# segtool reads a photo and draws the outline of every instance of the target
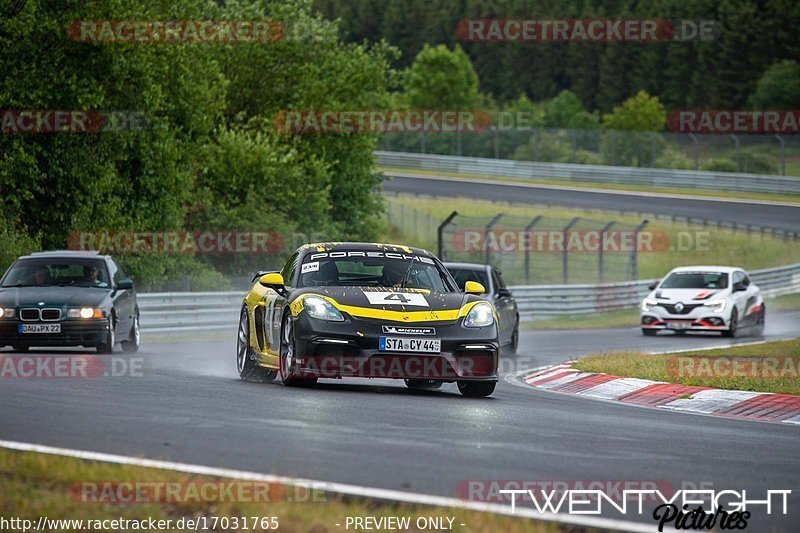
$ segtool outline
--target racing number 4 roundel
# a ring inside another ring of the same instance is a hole
[[[395,292],[376,291],[374,292],[364,292],[371,305],[399,305],[423,307],[430,307],[423,294],[417,293]]]

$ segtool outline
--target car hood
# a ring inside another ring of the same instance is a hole
[[[453,320],[464,314],[474,303],[483,301],[479,296],[470,294],[441,292],[416,289],[402,289],[359,287],[314,287],[300,290],[293,294],[292,301],[297,302],[307,295],[319,295],[333,302],[339,310],[360,318],[384,319],[390,321]]]
[[[725,297],[728,293],[727,289],[657,289],[650,294],[651,298],[676,302],[691,303],[701,303],[712,300],[717,297]]]
[[[79,307],[83,306],[92,307],[100,306],[104,299],[108,297],[110,291],[106,289],[68,286],[70,287],[49,286],[47,287],[20,287],[0,288],[0,306],[19,307],[49,305],[57,307],[66,305],[67,306]]]

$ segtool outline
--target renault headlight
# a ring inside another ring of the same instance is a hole
[[[342,315],[329,301],[317,296],[309,296],[303,299],[303,307],[310,317],[322,320],[333,321],[344,321],[344,317]]]
[[[464,323],[464,327],[483,327],[491,325],[494,323],[493,311],[491,305],[485,302],[481,302],[473,306],[466,316]]]
[[[726,301],[723,299],[715,299],[717,300],[712,300],[704,303],[704,306],[709,307],[715,313],[722,313],[725,309],[726,305]]]
[[[649,298],[645,298],[642,302],[641,306],[641,310],[645,312],[651,311],[650,310],[650,308],[658,305],[658,303],[655,299]]]

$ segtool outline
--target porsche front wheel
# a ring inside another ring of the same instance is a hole
[[[236,357],[237,369],[242,380],[256,382],[267,382],[273,380],[276,373],[269,369],[257,365],[253,357],[252,350],[250,343],[250,330],[247,310],[243,308],[240,314],[240,319],[237,334]]]
[[[281,330],[280,355],[280,368],[279,372],[280,378],[283,384],[289,386],[309,386],[317,383],[317,378],[301,378],[296,376],[298,372],[296,355],[296,345],[294,337],[293,323],[289,315],[284,318]]]

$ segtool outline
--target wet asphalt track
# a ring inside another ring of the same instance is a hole
[[[753,516],[747,531],[796,531],[800,520],[800,427],[717,418],[621,405],[523,388],[503,381],[490,399],[465,399],[451,384],[436,392],[412,392],[396,381],[380,380],[321,381],[319,387],[307,389],[241,382],[235,371],[233,330],[212,341],[146,343],[139,354],[144,360],[143,376],[64,380],[44,379],[0,379],[0,439],[145,457],[455,497],[460,480],[662,480],[674,487],[712,483],[715,489],[747,489],[757,495],[768,489],[793,489],[793,515]],[[706,336],[644,338],[635,328],[586,331],[542,331],[523,333],[518,357],[505,357],[504,372],[555,363],[590,352],[618,349],[666,350],[730,344],[732,340]],[[800,313],[769,316],[765,338],[783,338],[800,332]],[[626,518],[655,523],[647,516]],[[753,341],[747,337],[732,342]]]
[[[776,205],[767,206],[756,203],[691,199],[678,199],[656,195],[647,196],[639,194],[574,190],[520,183],[478,181],[467,179],[445,179],[409,173],[389,173],[389,178],[383,184],[383,190],[391,193],[422,194],[440,197],[459,197],[518,203],[525,203],[593,209],[620,210],[642,213],[653,213],[723,222],[733,224],[758,226],[800,232],[800,206]]]

